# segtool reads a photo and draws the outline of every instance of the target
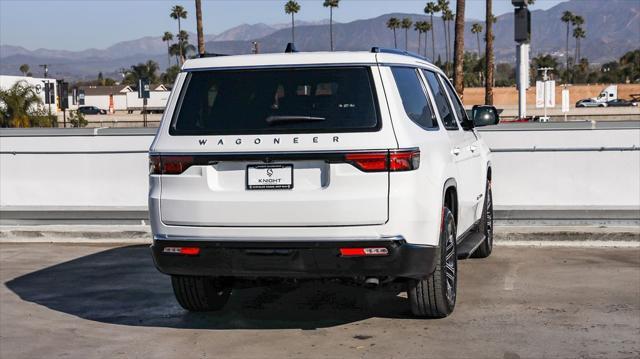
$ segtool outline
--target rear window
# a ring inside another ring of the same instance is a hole
[[[366,67],[334,68],[303,68],[240,70],[219,70],[191,72],[187,77],[170,131],[171,135],[200,135],[294,133],[313,133],[377,131],[380,124],[370,70]]]

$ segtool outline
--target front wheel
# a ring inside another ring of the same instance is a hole
[[[407,290],[412,312],[415,316],[421,317],[440,318],[446,317],[453,312],[455,306],[457,289],[457,261],[456,238],[456,229],[454,216],[448,208],[443,208],[443,229],[440,235],[439,250],[439,254],[436,259],[436,270],[424,280],[413,280],[409,281]]]
[[[186,310],[198,312],[221,310],[227,302],[231,293],[231,285],[225,280],[219,278],[199,276],[184,276],[172,275],[171,277],[174,294],[179,304]]]

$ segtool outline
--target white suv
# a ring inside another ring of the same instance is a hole
[[[371,52],[292,53],[215,57],[187,61],[177,79],[157,134],[150,148],[149,209],[154,239],[152,250],[156,266],[161,272],[171,275],[174,292],[180,305],[191,311],[207,311],[223,308],[234,287],[248,283],[260,285],[284,278],[337,278],[371,287],[390,284],[407,290],[412,311],[416,316],[443,317],[452,312],[456,301],[457,258],[489,256],[492,246],[491,165],[489,151],[473,127],[498,123],[497,111],[488,105],[474,108],[471,122],[454,90],[442,71],[418,56],[394,50],[373,48]]]

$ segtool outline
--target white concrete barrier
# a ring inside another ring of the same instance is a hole
[[[550,125],[531,126],[503,125],[483,130],[481,135],[493,150],[494,203],[497,210],[623,210],[640,211],[640,123],[633,126],[591,129],[588,123],[585,128],[566,128]],[[148,167],[147,150],[153,138],[153,130],[89,130],[28,130],[15,131],[3,129],[0,133],[0,216],[11,211],[55,211],[60,210],[145,211],[147,203],[147,181]]]

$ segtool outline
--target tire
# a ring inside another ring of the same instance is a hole
[[[190,276],[182,276],[172,275],[171,277],[174,294],[179,304],[186,310],[197,312],[214,311],[222,309],[227,302],[231,293],[231,287],[229,283],[221,279],[212,277]]]
[[[473,258],[488,258],[492,252],[493,242],[493,231],[494,227],[493,220],[493,209],[492,194],[490,182],[487,182],[485,199],[483,209],[482,217],[479,226],[478,231],[484,234],[486,239],[482,243],[471,256]]]
[[[425,279],[421,280],[410,280],[408,284],[408,296],[410,303],[412,314],[418,317],[439,318],[444,318],[453,312],[455,306],[457,286],[457,264],[456,231],[455,220],[452,213],[448,208],[444,208],[443,221],[443,230],[440,235],[440,241],[439,245],[440,251],[437,257],[435,271]]]

